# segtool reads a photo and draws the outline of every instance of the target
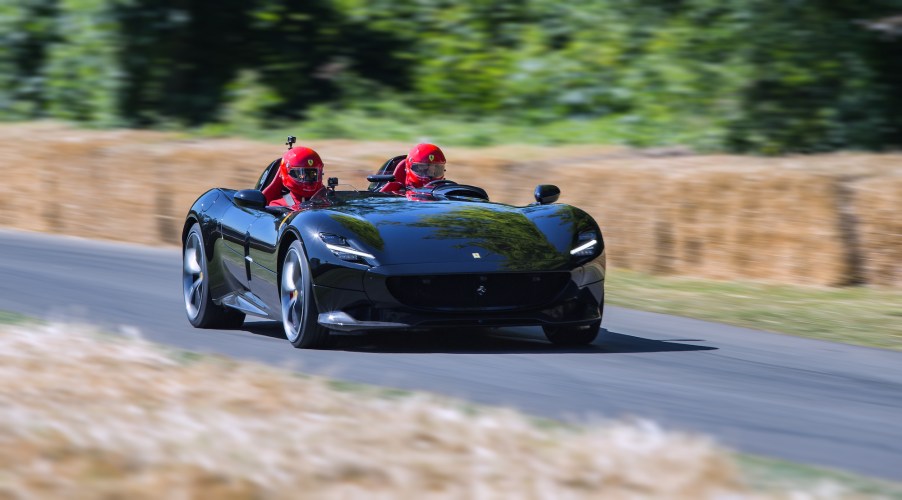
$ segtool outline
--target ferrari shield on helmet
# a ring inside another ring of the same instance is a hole
[[[288,188],[292,195],[298,201],[309,198],[323,187],[323,163],[318,154],[310,148],[296,147],[286,152],[282,159],[279,172],[283,185]]]
[[[446,159],[440,148],[434,145],[423,143],[415,146],[411,149],[406,159],[407,163],[406,184],[412,187],[419,188],[432,181],[437,180],[444,179]]]

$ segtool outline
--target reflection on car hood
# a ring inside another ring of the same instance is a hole
[[[341,227],[341,233],[373,253],[381,265],[431,263],[437,264],[481,261],[486,263],[493,262],[498,268],[507,270],[548,269],[560,268],[570,262],[569,253],[577,228],[585,225],[586,214],[567,205],[515,207],[498,203],[445,201],[417,202],[399,198],[370,198],[345,202],[322,211]]]

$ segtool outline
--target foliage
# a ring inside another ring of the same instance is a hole
[[[579,3],[548,0],[200,0],[26,0],[0,7],[0,111],[4,119],[52,115],[84,122],[155,126],[174,122],[192,126],[219,122],[212,130],[244,129],[301,120],[315,134],[350,138],[375,119],[395,131],[413,126],[427,129],[442,121],[470,122],[477,128],[517,127],[561,133],[561,140],[572,141],[573,131],[587,142],[620,142],[641,146],[683,143],[704,150],[728,149],[756,153],[810,152],[849,148],[880,149],[902,145],[902,58],[902,39],[867,28],[874,20],[902,12],[902,0],[862,0],[852,4],[823,1],[786,2],[779,0],[684,0],[680,2],[611,0],[587,0]]]
[[[56,33],[57,0],[24,0],[19,2],[8,2],[0,3],[0,114],[2,118],[22,119],[40,116],[43,109],[44,87],[41,69],[45,61],[47,45],[54,41]]]
[[[236,79],[239,69],[245,66],[253,47],[248,41],[248,19],[254,3],[241,0],[232,0],[185,2],[177,0],[127,0],[117,5],[116,14],[123,34],[119,62],[127,76],[120,95],[120,112],[133,125],[147,125],[169,120],[195,125],[211,121],[219,114],[220,108],[227,99],[226,86]]]
[[[740,47],[752,72],[739,90],[741,102],[738,115],[731,125],[728,143],[733,149],[778,153],[788,149],[809,152],[851,147],[875,149],[887,143],[895,117],[884,112],[898,96],[881,81],[876,66],[880,58],[888,56],[882,51],[898,51],[902,44],[881,42],[875,34],[863,29],[860,22],[881,9],[881,2],[865,1],[852,4],[836,4],[825,2],[795,2],[787,4],[759,0],[751,3],[755,14],[736,34],[743,37],[734,44]]]
[[[45,86],[46,113],[53,117],[105,125],[117,124],[119,107],[116,101],[123,76],[118,64],[119,30],[114,17],[113,4],[107,0],[61,0],[58,6],[57,28],[57,40],[47,46],[47,61],[43,71]]]
[[[257,73],[251,70],[245,70],[240,72],[237,78],[226,87],[226,93],[227,101],[222,114],[222,119],[226,124],[239,130],[251,128],[256,129],[265,128],[268,115],[267,111],[280,105],[282,101],[278,94],[272,89],[262,84]]]

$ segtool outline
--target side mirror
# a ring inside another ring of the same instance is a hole
[[[554,185],[539,185],[535,188],[534,195],[537,203],[541,205],[550,204],[556,202],[560,195],[560,189]]]
[[[258,209],[263,209],[267,203],[265,196],[261,191],[253,189],[246,189],[237,192],[234,196],[234,201],[236,205],[249,208]]]

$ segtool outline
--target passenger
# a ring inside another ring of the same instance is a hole
[[[320,157],[314,150],[304,147],[294,147],[286,152],[282,159],[276,179],[263,192],[270,206],[284,206],[297,210],[302,202],[307,201],[325,187],[322,182],[324,165]]]
[[[445,166],[446,162],[445,156],[440,148],[432,144],[422,143],[412,148],[406,158],[400,161],[395,169],[395,181],[390,182],[381,188],[381,192],[404,196],[409,189],[421,188],[431,182],[444,179]]]

